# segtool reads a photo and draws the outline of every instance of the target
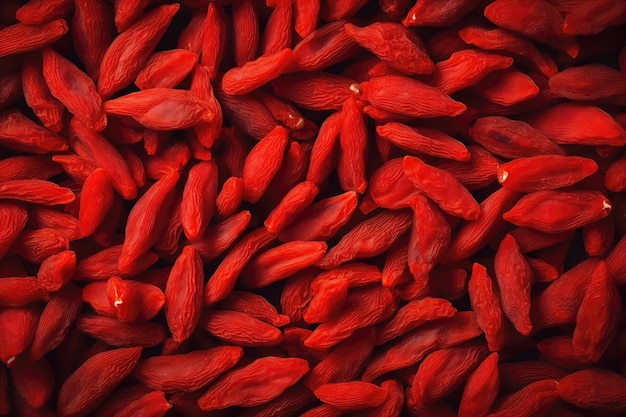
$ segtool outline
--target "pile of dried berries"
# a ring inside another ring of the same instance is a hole
[[[625,416],[626,401],[626,1],[617,0],[178,0],[1,0],[0,13],[0,414],[19,417],[304,416],[530,417]]]

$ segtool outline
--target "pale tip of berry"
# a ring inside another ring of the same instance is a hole
[[[609,211],[612,209],[612,205],[610,204],[609,200],[605,199],[604,201],[603,199],[603,209]]]
[[[361,94],[361,90],[358,84],[354,83],[355,84],[351,84],[349,88],[350,91],[356,94]]]
[[[297,119],[295,126],[294,126],[296,130],[302,129],[304,127],[305,123],[305,122],[304,118],[291,115],[290,113],[288,116],[289,119]]]
[[[123,304],[123,300],[119,297],[116,286],[114,288],[115,299],[114,303],[113,303],[116,308],[120,305]]]
[[[507,180],[508,176],[508,172],[503,170],[504,171],[499,172],[498,175],[498,179],[499,183],[503,183]]]
[[[418,20],[417,19],[417,14],[415,13],[411,16],[411,20],[414,21]]]

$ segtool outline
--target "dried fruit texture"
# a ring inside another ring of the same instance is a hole
[[[305,387],[299,384],[288,389],[282,394],[273,400],[263,405],[246,409],[241,416],[246,417],[256,416],[260,417],[281,416],[286,416],[294,413],[311,404],[314,397],[312,393]],[[291,3],[288,4],[291,8]]]
[[[621,0],[418,0],[265,0],[167,0],[3,0],[0,11],[0,414],[14,416],[161,417],[165,415],[265,417],[314,416],[441,417],[622,415],[626,409],[622,391],[626,342],[622,301],[626,278],[625,57],[626,8]],[[122,373],[84,369],[96,357],[135,347]]]
[[[257,56],[257,51],[260,38],[259,25],[256,6],[252,0],[242,0],[234,4],[232,15],[232,25],[234,34],[233,41],[234,50],[233,52],[235,64],[240,67],[252,60]]]
[[[420,195],[413,197],[410,204],[413,210],[413,225],[410,237],[407,258],[408,266],[416,282],[425,282],[435,265],[441,261],[445,254],[451,239],[451,229],[448,222],[444,216],[434,204],[425,197]]]
[[[308,364],[305,360],[297,358],[284,358],[268,356],[256,360],[247,365],[230,372],[218,380],[198,401],[199,406],[206,411],[222,409],[235,405],[245,407],[250,407],[266,403],[282,394],[285,390],[299,381],[309,370]]]
[[[557,388],[558,394],[562,400],[583,409],[588,409],[605,410],[606,412],[617,411],[623,411],[626,407],[626,400],[625,396],[626,388],[626,378],[616,373],[601,369],[589,369],[576,372],[564,377],[560,380]],[[586,395],[579,395],[582,391]]]
[[[23,259],[31,263],[39,264],[49,257],[62,251],[69,249],[69,239],[63,234],[53,229],[47,228],[33,230],[24,230],[15,241],[9,253],[19,253]]]
[[[97,168],[85,179],[80,197],[79,222],[80,231],[83,236],[87,236],[92,235],[105,219],[114,202],[114,195],[113,184],[106,171],[101,168]]]
[[[156,217],[157,213],[168,213],[172,206],[176,184],[179,179],[179,175],[176,171],[172,171],[151,186],[137,202],[129,214],[126,229],[126,235],[119,259],[118,265],[121,272],[130,273],[138,263],[138,256],[147,252],[150,247],[155,243],[166,224]]]
[[[269,186],[271,181],[278,171],[282,162],[284,153],[288,143],[288,133],[286,129],[280,126],[277,126],[255,145],[246,158],[244,163],[243,172],[243,198],[247,201],[254,203],[260,199]]]
[[[311,33],[294,47],[292,64],[289,68],[289,72],[303,71],[308,72],[319,71],[344,60],[355,52],[357,47],[353,40],[349,37],[344,27],[346,20],[336,20],[318,28]]]
[[[135,199],[137,195],[137,188],[131,175],[128,165],[122,156],[112,144],[102,135],[89,129],[75,118],[73,118],[70,124],[71,129],[70,131],[72,140],[78,139],[72,143],[72,147],[78,152],[83,154],[82,158],[87,160],[95,168],[99,167],[106,171],[111,181],[114,188],[123,198],[128,200]]]
[[[201,57],[202,53],[202,45],[204,33],[204,21],[207,15],[200,11],[193,14],[192,18],[181,32],[177,42],[177,49],[185,49],[196,54],[197,57]]]
[[[365,381],[372,381],[384,374],[411,366],[416,364],[431,352],[452,347],[477,337],[482,333],[475,320],[475,314],[471,312],[458,312],[454,317],[438,320],[424,325],[394,342],[370,361],[361,378]]]
[[[458,417],[475,417],[487,415],[494,403],[499,392],[500,386],[500,381],[498,365],[499,355],[494,352],[487,357],[468,377],[465,383],[458,413]]]
[[[516,240],[521,250],[526,253],[541,249],[547,248],[551,246],[567,240],[573,236],[573,231],[569,231],[560,233],[546,233],[525,227],[516,227],[509,232]]]
[[[623,173],[626,169],[626,157],[623,157],[616,161],[611,164],[606,172],[605,181],[605,187],[609,190],[613,192],[620,192],[626,190],[626,175]]]
[[[191,246],[185,246],[175,262],[168,279],[165,294],[166,301],[165,308],[166,319],[173,338],[177,342],[182,342],[190,336],[199,321],[203,303],[204,270],[201,259],[195,248]]]
[[[473,49],[466,49],[452,53],[449,58],[436,64],[432,77],[432,84],[443,92],[449,95],[468,87],[475,85],[488,74],[494,71],[504,69],[510,67],[513,62],[512,58],[504,56]]]
[[[576,325],[573,335],[573,344],[575,353],[583,358],[593,362],[598,362],[611,343],[616,333],[618,322],[617,318],[622,308],[618,290],[611,277],[604,261],[600,261],[594,271],[577,314]]]
[[[131,280],[122,280],[118,277],[112,277],[105,281],[94,282],[84,287],[82,293],[82,298],[94,311],[103,316],[114,317],[121,321],[151,320],[160,312],[165,303],[165,297],[160,288],[147,283]]]
[[[239,276],[248,262],[261,250],[276,239],[276,235],[268,232],[263,226],[251,232],[244,237],[239,242],[224,258],[206,284],[204,292],[204,301],[207,306],[226,298],[233,289]]]
[[[121,272],[118,266],[119,257],[121,256],[123,245],[115,245],[80,260],[77,264],[75,278],[81,280],[86,280],[90,281],[107,279],[113,276],[119,276],[123,277],[142,272],[152,265],[157,261],[158,257],[154,252],[148,251],[137,258],[133,265],[131,270],[126,274]]]
[[[63,19],[56,19],[45,23],[32,25],[23,23],[18,23],[7,26],[0,30],[0,35],[4,41],[0,50],[0,57],[27,52],[34,51],[51,44],[58,40],[68,32],[68,27],[67,22]]]
[[[73,114],[90,129],[101,131],[105,129],[107,122],[106,116],[102,110],[102,101],[92,80],[83,72],[68,60],[51,49],[44,49],[43,54],[43,74],[51,93]]]
[[[225,310],[213,310],[200,320],[199,326],[215,337],[226,342],[249,347],[275,346],[279,344],[283,341],[283,335],[279,329],[244,312]]]
[[[626,131],[607,113],[598,107],[572,102],[555,105],[529,118],[528,123],[555,143],[565,145],[597,145],[624,146],[626,142]]]
[[[532,269],[525,258],[513,236],[507,234],[501,242],[495,257],[494,265],[496,278],[500,292],[500,298],[502,305],[502,310],[519,332],[524,335],[530,334],[532,327],[530,320],[530,309],[531,305],[530,294],[531,286],[533,279]]]
[[[94,410],[117,385],[132,372],[140,357],[142,349],[138,347],[115,349],[97,354],[86,360],[62,385],[59,393],[57,409],[58,414],[65,417],[85,415]]]
[[[382,60],[390,63],[393,68],[405,74],[430,74],[434,69],[434,65],[422,41],[416,34],[400,24],[391,22],[377,22],[361,28],[349,23],[345,24],[344,29],[352,39],[362,47],[368,50]]]
[[[570,186],[597,172],[599,166],[592,159],[574,156],[546,155],[521,158],[502,164],[498,169],[498,180],[503,186],[517,191],[529,193],[537,191],[547,191]]]
[[[37,279],[33,277],[17,277],[13,278],[9,277],[5,277],[0,280],[0,305],[8,307],[22,307],[34,302],[50,299],[46,291],[39,287]]]
[[[471,156],[468,150],[462,143],[438,130],[429,128],[413,128],[397,122],[391,122],[377,127],[376,131],[379,135],[398,147],[409,152],[416,154],[425,154],[448,159],[465,162],[469,161]]]
[[[22,90],[25,101],[45,127],[55,132],[60,132],[63,127],[63,123],[62,118],[64,110],[63,104],[56,99],[51,93],[44,77],[43,70],[42,59],[34,54],[25,59],[22,67],[21,74]]]
[[[468,344],[470,345],[438,350],[428,355],[421,363],[414,378],[412,388],[412,394],[414,399],[419,402],[425,404],[438,400],[447,396],[463,382],[467,377],[481,362],[486,355],[487,350],[485,346],[481,344]]]
[[[385,401],[387,394],[385,390],[371,383],[358,381],[353,381],[349,382],[324,384],[315,389],[314,394],[324,403],[341,410],[355,410],[378,406]]]
[[[201,61],[202,65],[206,67],[211,80],[215,79],[224,54],[225,47],[227,43],[227,26],[226,17],[222,9],[222,6],[211,2],[209,6],[203,22],[202,31],[202,47]]]
[[[381,345],[418,327],[431,321],[454,316],[457,310],[447,300],[438,298],[426,297],[423,299],[412,301],[401,307],[393,318],[388,323],[381,327],[377,335],[376,345]]]
[[[410,78],[396,75],[383,76],[371,78],[368,82],[362,83],[361,87],[363,99],[375,107],[387,111],[417,118],[429,118],[441,116],[456,116],[467,110],[465,105],[452,99],[439,89]],[[423,101],[416,102],[413,97],[423,97]]]
[[[382,322],[394,314],[398,304],[393,295],[388,289],[374,285],[352,291],[347,298],[340,313],[332,319],[319,325],[305,342],[306,347],[323,348],[331,347],[346,339],[358,329]],[[368,305],[367,309],[362,307]]]
[[[597,100],[610,101],[618,103],[626,101],[626,88],[623,87],[626,82],[626,75],[605,65],[599,64],[590,64],[566,69],[551,77],[549,81],[549,85],[552,92],[557,95],[571,100],[588,101],[593,101]]]
[[[427,26],[444,27],[454,23],[468,13],[480,3],[478,0],[456,0],[448,2],[444,5],[432,0],[415,2],[413,7],[409,9],[403,22],[404,26]]]
[[[470,221],[478,219],[481,212],[480,206],[469,192],[452,174],[429,165],[425,163],[420,159],[416,157],[406,156],[403,160],[403,168],[405,174],[418,190],[437,203],[441,209],[447,213]]]
[[[25,24],[39,24],[62,17],[72,10],[72,2],[67,0],[54,0],[47,2],[40,0],[31,0],[15,10],[15,19]]]
[[[92,314],[86,314],[79,317],[76,322],[76,327],[82,332],[111,346],[122,347],[132,346],[153,347],[162,343],[166,338],[165,330],[161,324],[150,322],[122,322],[116,319]]]
[[[526,123],[499,116],[487,116],[477,120],[468,132],[472,139],[490,152],[508,159],[522,158],[543,155],[565,155],[565,153],[557,144],[552,141],[541,131]]]
[[[0,341],[0,360],[9,368],[15,363],[16,359],[26,351],[34,339],[38,321],[40,316],[37,309],[31,305],[24,307],[11,307],[0,309],[0,331],[4,336]]]
[[[298,73],[285,75],[272,82],[272,88],[274,93],[278,96],[291,101],[303,108],[314,110],[340,110],[346,100],[359,92],[358,85],[351,79],[331,73],[322,72],[304,73]]]
[[[355,97],[350,97],[344,104],[342,110],[342,125],[339,137],[339,147],[340,149],[337,169],[340,185],[344,191],[354,191],[362,195],[367,187],[366,173],[368,136],[364,119],[360,108]]]
[[[235,346],[222,346],[200,351],[195,351],[184,354],[151,357],[140,361],[133,372],[134,377],[150,388],[168,393],[180,391],[189,392],[196,391],[203,388],[215,380],[222,374],[236,365],[243,356],[243,348]]]
[[[290,47],[292,43],[293,19],[293,12],[292,1],[286,0],[275,1],[272,6],[274,9],[267,21],[260,47],[261,51],[261,55],[269,55],[277,52],[284,48]]]
[[[565,17],[563,29],[567,34],[580,35],[591,35],[600,33],[608,26],[616,25],[626,21],[626,10],[620,2],[607,0],[599,2],[594,8],[584,3],[580,3],[573,7]],[[593,22],[588,20],[592,14],[594,15]]]
[[[521,361],[519,362],[502,363],[498,366],[500,379],[500,384],[502,392],[509,393],[518,391],[531,383],[548,379],[559,380],[569,373],[546,362],[538,361]]]
[[[559,395],[556,388],[561,384],[553,380],[543,380],[530,384],[521,390],[505,398],[494,410],[489,416],[496,417],[502,417],[514,415],[519,416],[544,416],[549,414],[550,410],[559,400]]]
[[[403,167],[403,158],[395,158],[386,162],[378,169],[372,173],[369,183],[369,187],[364,200],[359,209],[366,214],[373,211],[377,206],[390,209],[395,209],[409,207],[409,203],[413,195],[420,193],[405,174]],[[393,187],[389,187],[390,182],[396,185]]]
[[[4,108],[9,106],[13,104],[19,100],[22,94],[22,87],[21,76],[19,72],[15,72],[13,73],[0,76],[0,108]]]
[[[106,101],[103,105],[104,111],[109,115],[130,117],[146,128],[158,130],[175,130],[187,128],[203,122],[210,122],[213,117],[213,113],[205,102],[195,97],[190,91],[166,88],[153,88],[136,92],[114,99]]]
[[[31,362],[27,360],[18,360],[10,369],[11,378],[16,390],[19,394],[28,404],[34,408],[40,408],[46,404],[52,397],[55,386],[55,379],[53,371],[46,360],[42,360],[35,362]]]
[[[275,307],[267,300],[261,296],[251,292],[239,291],[233,291],[230,296],[219,304],[222,308],[230,310],[244,312],[255,318],[273,325],[277,327],[281,327],[287,325],[290,321],[289,316],[279,314]]]
[[[221,86],[224,93],[232,95],[241,95],[250,93],[265,84],[279,77],[289,65],[292,59],[292,51],[286,48],[272,54],[264,55],[252,61],[246,62],[243,66],[234,68],[225,73],[223,77]]]
[[[400,236],[409,229],[412,218],[411,213],[404,211],[385,211],[360,223],[342,237],[338,244],[331,248],[323,258],[318,262],[318,266],[324,269],[331,269],[349,261],[378,255],[384,252],[391,247]],[[387,230],[385,236],[376,237],[371,234],[372,230]]]
[[[323,240],[327,240],[335,235],[349,220],[357,208],[358,198],[356,192],[345,192],[345,193],[318,201],[306,209],[288,226],[280,233],[279,237],[281,241],[289,241],[300,240],[304,241]]]
[[[180,84],[191,72],[198,61],[198,55],[193,52],[181,49],[174,49],[155,53],[145,65],[135,80],[135,85],[142,90],[153,88],[173,88]]]
[[[485,77],[475,88],[481,95],[493,103],[505,106],[512,106],[527,101],[539,95],[540,89],[531,77],[514,68],[510,68],[504,70],[496,71]]]
[[[6,110],[0,113],[0,143],[9,148],[15,150],[38,154],[44,154],[57,151],[64,151],[68,149],[67,140],[51,131],[35,123],[16,110]]]
[[[77,54],[84,65],[87,73],[95,82],[99,78],[100,66],[102,59],[114,36],[111,21],[111,12],[107,5],[100,0],[84,0],[75,4],[73,18],[71,24],[71,28],[73,44]]]
[[[7,253],[26,225],[28,218],[28,212],[22,205],[15,203],[2,201],[0,204],[0,223],[2,232],[0,232],[0,259]]]
[[[472,273],[468,283],[468,291],[470,304],[476,315],[476,319],[478,324],[484,333],[490,350],[495,352],[499,351],[503,348],[506,341],[506,324],[499,294],[495,284],[489,275],[486,268],[482,264],[475,263],[472,267]]]
[[[30,359],[34,361],[41,359],[47,353],[58,347],[66,337],[73,322],[80,312],[82,305],[81,292],[79,288],[70,284],[66,286],[52,296],[41,313],[30,349]]]
[[[626,244],[626,240],[622,237],[609,254],[606,259],[607,267],[609,271],[614,277],[614,282],[618,284],[623,284],[626,279],[626,264],[623,257],[624,249]]]
[[[368,410],[363,410],[363,415],[369,417],[377,416],[386,417],[392,417],[401,415],[402,410],[405,400],[405,398],[402,384],[395,380],[384,380],[380,385],[387,393],[385,401],[379,406],[371,408]]]
[[[575,323],[576,315],[590,281],[590,278],[597,265],[597,260],[593,258],[589,258],[562,274],[559,278],[549,285],[547,289],[533,299],[531,315],[533,324],[535,328],[543,328]]]
[[[74,274],[76,266],[76,252],[69,250],[67,251],[60,252],[45,259],[40,266],[37,275],[37,286],[46,291],[55,292],[57,291],[69,283]]]
[[[311,181],[306,181],[300,183],[292,188],[283,198],[279,204],[272,210],[265,220],[264,225],[268,231],[275,233],[279,233],[288,225],[292,222],[306,209],[311,205],[319,192],[319,188]]]
[[[332,406],[327,404],[323,404],[316,407],[310,409],[301,415],[301,417],[340,417],[345,412]]]
[[[318,0],[307,1],[299,0],[294,0],[294,18],[295,22],[294,25],[296,31],[301,38],[305,38],[313,32],[317,24],[318,17],[320,10],[320,1]]]
[[[211,120],[207,122],[200,122],[194,126],[194,132],[197,140],[203,147],[210,148],[218,140],[222,133],[221,128],[223,121],[223,113],[222,108],[215,96],[210,79],[210,75],[206,67],[200,65],[196,65],[191,77],[190,91],[199,99],[204,101],[206,107],[212,113]],[[194,152],[197,158],[203,160],[211,160],[213,155],[209,155],[205,158],[200,158],[198,152]],[[194,137],[190,132],[190,138]]]
[[[29,203],[53,206],[59,204],[68,204],[75,200],[75,195],[70,189],[62,187],[52,182],[38,179],[25,179],[23,180],[11,180],[0,183],[0,198],[5,199],[11,199]]]
[[[173,406],[167,401],[163,392],[155,391],[149,393],[130,403],[115,415],[117,417],[126,417],[135,416],[139,414],[147,415],[157,417],[161,417],[167,413]]]
[[[297,327],[290,327],[285,329],[284,334],[284,341],[286,350],[289,357],[300,357],[312,364],[324,359],[328,354],[328,349],[309,349],[304,345],[304,341],[313,331]]]
[[[308,323],[321,323],[328,320],[338,313],[343,306],[347,297],[350,284],[347,279],[340,278],[321,282],[313,291],[313,298],[311,299],[303,316],[304,320]]]
[[[498,51],[507,55],[512,55],[532,64],[547,77],[555,75],[558,71],[556,64],[549,54],[543,53],[539,50],[528,40],[524,37],[512,32],[498,28],[489,28],[471,25],[460,30],[458,34],[464,42],[484,50]]]
[[[610,202],[601,192],[587,191],[564,192],[552,191],[537,191],[523,197],[507,212],[502,216],[505,220],[518,226],[528,227],[545,233],[557,233],[564,232],[584,226],[607,216],[613,207]]]
[[[172,19],[179,9],[179,4],[171,4],[158,7],[150,11],[131,25],[118,36],[113,41],[108,47],[102,58],[100,66],[100,74],[97,87],[99,93],[105,101],[111,97],[117,92],[130,84],[137,76],[142,69],[164,34]]]
[[[227,219],[213,226],[209,227],[205,237],[199,240],[188,243],[196,249],[205,263],[211,261],[219,256],[232,245],[235,240],[240,237],[251,221],[251,216],[249,211],[243,211],[234,214]]]
[[[313,241],[292,241],[273,248],[259,255],[248,264],[244,270],[240,282],[246,289],[262,288],[289,277],[299,271],[319,263],[326,253],[327,245],[325,242]]]
[[[517,0],[498,0],[485,8],[484,15],[494,24],[505,29],[520,33],[530,38],[546,44],[552,47],[563,51],[573,58],[579,54],[579,47],[574,38],[564,32],[563,27],[563,19],[558,10],[546,1],[540,1],[534,2],[530,5]],[[534,22],[531,24],[522,24],[523,21],[528,22]]]
[[[191,168],[183,191],[181,205],[181,223],[186,236],[192,241],[197,240],[203,235],[214,213],[216,204],[216,199],[218,192],[218,168],[214,161],[203,161],[196,164]]]
[[[321,361],[306,375],[305,380],[306,386],[313,390],[324,384],[341,382],[347,382],[356,379],[365,366],[374,348],[375,336],[375,328],[372,326],[355,331],[349,338],[340,343]]]
[[[572,336],[554,336],[543,340],[537,343],[537,349],[541,355],[542,359],[553,363],[563,369],[576,370],[584,369],[589,367],[591,363],[578,355],[574,351]]]

